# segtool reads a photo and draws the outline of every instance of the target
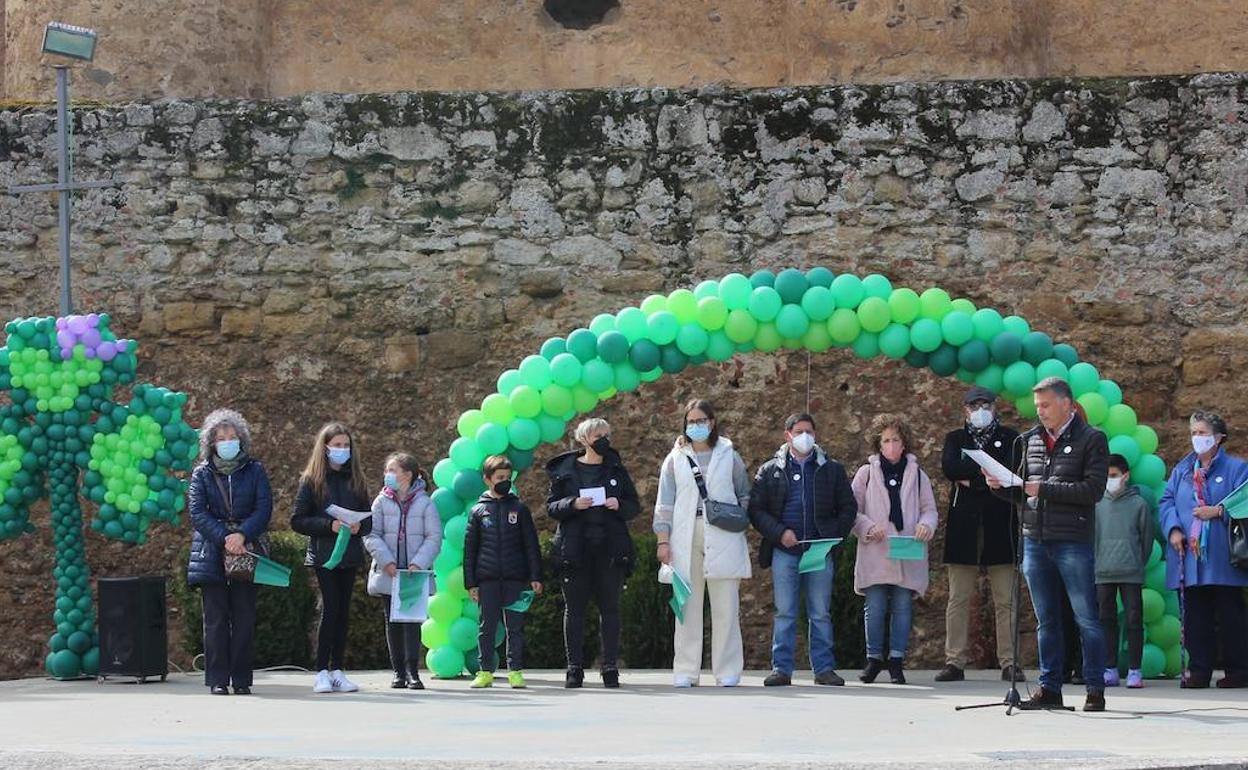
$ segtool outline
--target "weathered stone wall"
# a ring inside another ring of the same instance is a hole
[[[55,19],[95,27],[102,35],[97,60],[74,79],[76,96],[115,102],[163,97],[282,97],[313,92],[375,92],[413,90],[473,90],[736,86],[760,87],[962,79],[1163,75],[1248,70],[1248,4],[1234,0],[1072,0],[723,0],[714,3],[661,0],[622,0],[597,24],[587,29],[563,28],[534,0],[164,0],[157,5],[139,0],[2,0],[8,31],[3,38],[4,98],[50,100],[53,75],[38,51],[45,22]]]
[[[1172,462],[1185,450],[1183,413],[1200,404],[1223,409],[1235,430],[1248,420],[1248,399],[1236,375],[1248,365],[1247,250],[1248,149],[1245,145],[1245,75],[1208,75],[1179,79],[965,83],[745,91],[716,90],[310,97],[283,101],[174,101],[75,110],[77,178],[114,178],[118,188],[87,192],[75,204],[77,307],[111,311],[120,334],[138,337],[144,378],[189,392],[192,421],[219,405],[237,406],[254,422],[259,455],[274,475],[279,523],[287,521],[297,475],[316,427],[332,417],[356,424],[374,477],[384,452],[406,447],[431,464],[452,440],[454,419],[492,390],[495,377],[545,340],[645,297],[736,270],[824,264],[836,271],[879,272],[920,290],[932,284],[1023,317],[1078,348],[1120,383],[1144,419],[1161,429],[1163,457]],[[901,410],[914,421],[922,462],[934,473],[942,434],[958,423],[961,386],[893,363],[863,363],[836,350],[808,362],[804,354],[754,355],[670,377],[603,407],[646,499],[651,499],[657,466],[678,429],[680,402],[704,394],[720,404],[723,428],[754,467],[780,444],[780,419],[811,400],[825,446],[852,468],[866,456],[865,425],[877,410]],[[49,196],[0,197],[0,318],[56,312],[55,208]],[[51,556],[44,513],[34,541],[0,544],[0,675],[38,670],[51,610]],[[28,109],[0,112],[0,184],[46,180],[54,174],[50,113]],[[134,551],[88,537],[97,575],[168,571],[183,528]],[[762,575],[744,587],[749,662],[766,665],[770,585]],[[920,610],[915,658],[938,664],[943,632],[940,572]],[[529,476],[519,486],[535,506],[543,498],[543,480]]]

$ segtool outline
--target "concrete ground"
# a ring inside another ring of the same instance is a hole
[[[363,690],[355,694],[312,695],[309,673],[259,673],[253,697],[210,696],[198,676],[172,674],[168,682],[139,685],[125,679],[63,683],[36,679],[0,682],[0,768],[94,768],[343,768],[384,765],[389,768],[610,767],[646,768],[801,767],[1035,767],[1248,767],[1248,690],[1179,691],[1176,682],[1151,682],[1142,690],[1110,689],[1107,714],[1023,713],[1007,717],[1003,707],[956,712],[955,705],[1001,701],[1006,687],[995,672],[974,672],[967,682],[935,685],[930,672],[910,672],[907,686],[850,684],[842,688],[815,687],[804,672],[793,687],[763,689],[761,672],[750,673],[739,688],[672,689],[669,672],[625,672],[623,690],[607,692],[592,673],[582,691],[563,690],[561,671],[533,671],[526,692],[498,686],[488,691],[470,691],[467,681],[427,680],[424,693],[390,690],[387,671],[353,674]],[[1082,691],[1068,690],[1068,702],[1082,706]]]

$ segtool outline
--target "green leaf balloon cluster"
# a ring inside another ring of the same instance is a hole
[[[689,367],[754,351],[848,349],[863,360],[880,356],[988,388],[1010,400],[1025,419],[1036,418],[1031,389],[1039,380],[1053,375],[1069,382],[1090,423],[1107,433],[1111,450],[1128,458],[1134,481],[1155,508],[1165,481],[1166,464],[1156,455],[1157,433],[1139,421],[1116,383],[1079,358],[1076,349],[1030,327],[1025,319],[973,304],[934,286],[921,292],[896,286],[884,275],[836,274],[823,266],[809,269],[760,270],[749,276],[734,273],[665,295],[651,295],[638,305],[595,317],[587,326],[546,341],[539,350],[499,376],[496,391],[457,419],[458,437],[432,471],[438,489],[432,496],[446,526],[445,542],[435,570],[446,597],[422,629],[430,668],[440,676],[456,676],[473,664],[473,648],[466,630],[477,608],[462,593],[462,537],[467,513],[485,487],[479,470],[486,455],[506,453],[519,473],[531,465],[536,446],[562,439],[569,421],[594,409],[600,402]],[[1168,661],[1173,646],[1163,648]]]
[[[7,391],[11,403],[0,408],[0,540],[34,531],[29,519],[29,504],[43,496],[50,497],[56,561],[55,633],[50,637],[46,668],[55,678],[71,678],[98,671],[98,650],[89,571],[85,556],[79,495],[83,493],[99,506],[90,527],[110,539],[136,544],[144,542],[152,519],[176,524],[185,503],[185,483],[169,472],[188,470],[197,450],[198,435],[181,417],[187,396],[150,385],[134,384],[128,406],[111,402],[115,386],[134,383],[137,343],[115,337],[107,314],[17,319],[6,324],[6,346],[0,349],[0,391]]]

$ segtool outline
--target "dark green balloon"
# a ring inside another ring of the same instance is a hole
[[[784,303],[796,305],[800,303],[804,294],[809,287],[809,283],[806,276],[797,269],[790,268],[782,271],[776,276],[774,287],[780,295]]]
[[[987,344],[975,338],[959,348],[957,357],[960,367],[971,372],[978,372],[987,367],[990,361],[990,351]]]
[[[993,362],[1003,367],[1007,366],[1019,360],[1022,354],[1022,341],[1020,337],[1010,332],[1002,332],[993,338],[990,349]]]
[[[583,363],[597,357],[597,336],[589,330],[584,328],[578,328],[567,337],[567,350],[574,355]]]
[[[811,286],[830,287],[835,277],[832,271],[825,267],[819,266],[810,269],[806,275],[807,281]]]
[[[770,287],[774,286],[776,278],[772,272],[766,269],[757,271],[750,276],[751,285],[755,288],[766,286]]]
[[[661,349],[648,339],[641,339],[634,343],[629,351],[628,357],[630,362],[638,372],[649,372],[661,364]]]
[[[678,373],[688,366],[689,360],[687,356],[677,348],[675,344],[666,345],[661,348],[660,365],[665,373],[672,374]]]
[[[929,354],[919,350],[913,347],[908,354],[904,357],[905,362],[910,366],[916,368],[922,368],[928,365],[929,359]]]
[[[1073,346],[1065,343],[1060,343],[1053,346],[1052,357],[1064,363],[1069,368],[1080,362],[1077,352]]]
[[[627,337],[618,331],[608,331],[599,336],[597,343],[597,354],[603,361],[613,364],[622,362],[627,359],[629,352],[629,345]]]
[[[1022,358],[1028,363],[1035,366],[1052,357],[1054,345],[1050,336],[1042,332],[1032,331],[1025,336],[1022,341]]]

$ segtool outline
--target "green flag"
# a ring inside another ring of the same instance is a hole
[[[1234,519],[1243,519],[1248,518],[1248,480],[1225,497],[1221,503],[1230,517]]]
[[[253,582],[258,585],[266,585],[283,588],[290,586],[291,569],[279,563],[258,554],[252,553],[257,561]]]
[[[395,577],[398,584],[399,602],[400,608],[405,611],[411,611],[425,595],[429,572],[421,571],[399,571]]]
[[[688,601],[691,594],[691,589],[688,583],[677,571],[673,569],[672,574],[673,578],[672,583],[673,591],[673,595],[669,603],[678,621],[683,623],[685,606]]]
[[[889,536],[889,558],[895,560],[922,560],[926,558],[926,544],[911,536]]]
[[[338,531],[334,547],[329,557],[322,566],[326,569],[332,570],[338,566],[345,554],[350,539],[352,535],[349,527],[344,524]]]
[[[838,545],[842,542],[842,538],[830,538],[805,541],[800,541],[810,546],[801,556],[798,567],[799,574],[813,572],[820,570],[825,566],[827,557],[832,547]]]
[[[505,606],[503,609],[515,612],[522,613],[526,612],[532,604],[535,598],[535,591],[531,589],[527,589],[522,592],[517,600],[510,604]]]

